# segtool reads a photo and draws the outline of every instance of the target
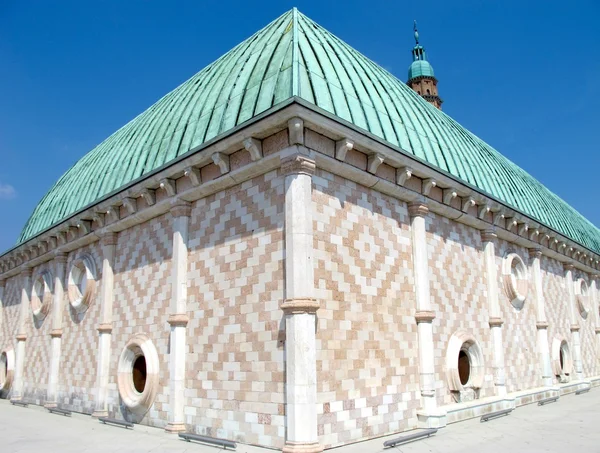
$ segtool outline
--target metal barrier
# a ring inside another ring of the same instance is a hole
[[[188,442],[192,440],[208,444],[220,446],[227,448],[236,449],[237,447],[236,443],[232,441],[205,436],[189,433],[179,433],[179,437],[183,439]]]
[[[484,422],[494,418],[497,418],[506,415],[506,416],[510,414],[513,410],[514,409],[504,409],[506,410],[502,410],[483,415],[480,420],[480,422]]]
[[[575,392],[575,395],[578,395],[589,392],[591,388],[592,387],[588,387],[580,389]]]
[[[134,424],[126,421],[120,420],[104,417],[99,417],[98,419],[101,423],[106,424],[110,424],[115,425],[122,426],[126,428],[132,428],[133,430]]]
[[[71,411],[66,410],[54,407],[48,407],[47,410],[51,413],[58,414],[71,417]]]
[[[538,402],[538,406],[542,406],[550,403],[557,402],[559,398],[559,396],[553,396],[555,397],[550,397],[543,399]]]
[[[436,428],[426,429],[421,431],[410,434],[405,435],[395,439],[389,440],[383,443],[384,448],[393,447],[399,444],[423,438],[428,437],[435,434],[439,430]]]
[[[28,403],[25,402],[20,400],[11,400],[11,404],[23,407],[28,407]]]

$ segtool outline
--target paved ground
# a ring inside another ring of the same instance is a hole
[[[483,423],[477,419],[450,425],[431,438],[387,450],[386,453],[497,453],[544,452],[577,453],[600,452],[600,387],[584,395],[563,397],[559,402],[542,407],[531,405],[519,408],[509,416]],[[7,453],[59,452],[64,453],[137,453],[157,452],[188,453],[214,453],[221,450],[217,448],[183,442],[161,430],[137,425],[134,430],[105,426],[87,416],[75,415],[71,418],[50,414],[41,408],[32,406],[25,408],[11,406],[6,400],[0,400],[0,452]],[[331,453],[381,453],[383,438],[331,450]],[[266,453],[273,451],[238,444],[237,453]]]

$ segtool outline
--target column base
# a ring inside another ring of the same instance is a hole
[[[186,431],[186,427],[184,423],[168,423],[166,427],[165,426],[165,431],[168,433],[172,433],[174,434]]]
[[[293,442],[286,441],[281,453],[321,453],[324,447],[317,442],[313,443],[309,443]]]
[[[433,411],[422,411],[424,410],[417,411],[418,423],[419,428],[444,428],[447,424],[447,414],[445,410],[437,409]]]
[[[92,413],[91,417],[93,418],[108,417],[108,411],[104,410],[96,410]]]
[[[58,407],[58,404],[56,402],[52,402],[48,401],[43,404],[44,408],[49,409],[53,409]]]

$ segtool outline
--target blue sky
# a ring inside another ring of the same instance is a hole
[[[444,111],[540,180],[594,223],[600,226],[600,210],[596,194],[599,158],[600,101],[600,3],[595,0],[554,1],[404,1],[377,0],[363,1],[193,1],[66,1],[56,2],[4,0],[0,5],[0,252],[12,247],[36,204],[59,177],[85,153],[169,91],[294,5],[295,7],[403,80],[411,60],[413,18],[418,20],[421,39],[438,78]]]

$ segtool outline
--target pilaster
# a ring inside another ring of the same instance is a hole
[[[595,323],[595,340],[596,346],[595,355],[596,363],[596,374],[600,374],[600,308],[599,306],[600,302],[598,282],[600,275],[595,274],[591,276],[590,288],[592,303],[593,319]]]
[[[324,448],[318,443],[317,424],[316,369],[316,315],[319,305],[314,296],[313,239],[312,210],[312,175],[315,169],[314,161],[305,156],[298,154],[287,157],[282,163],[282,172],[285,176],[285,290],[286,298],[281,307],[284,313],[286,330],[285,350],[286,364],[286,441],[282,451],[288,453],[320,453]]]
[[[419,371],[421,402],[421,409],[418,413],[419,422],[422,427],[435,428],[446,426],[446,414],[438,409],[437,404],[435,386],[434,350],[433,337],[433,322],[436,314],[431,310],[430,291],[430,280],[427,253],[426,220],[429,210],[424,203],[416,202],[408,204],[408,210],[411,220],[411,234],[413,257],[413,268],[415,285],[416,305],[415,319],[417,323],[418,337]]]
[[[174,433],[185,431],[184,407],[185,403],[186,344],[188,316],[187,311],[187,281],[188,259],[188,234],[189,218],[191,214],[191,203],[181,200],[177,200],[170,210],[173,217],[173,230],[171,288],[171,298],[170,315],[168,320],[170,327],[170,361],[169,365],[170,377],[170,410],[168,416],[168,423],[165,429],[167,432]]]
[[[542,384],[549,387],[553,385],[553,379],[550,353],[548,337],[548,324],[545,311],[545,301],[544,297],[541,270],[541,259],[542,253],[539,248],[529,249],[529,253],[531,260],[531,266],[534,285],[534,291],[536,314],[537,342],[542,375]]]
[[[571,326],[571,335],[573,350],[573,365],[576,378],[579,380],[583,379],[583,373],[581,355],[580,332],[580,327],[576,313],[577,313],[573,278],[573,274],[574,266],[569,263],[564,265],[566,283],[569,296],[569,307]]]
[[[30,308],[30,292],[32,268],[24,266],[21,272],[21,278],[22,282],[21,289],[21,304],[16,338],[17,344],[15,362],[15,370],[13,386],[12,400],[21,400],[23,395],[23,376],[25,356],[25,343],[27,338],[26,325],[29,316]]]
[[[481,235],[484,251],[489,319],[493,348],[493,369],[495,390],[495,394],[502,397],[506,396],[504,353],[503,344],[503,334],[502,329],[503,321],[499,303],[498,280],[495,250],[495,245],[496,235],[495,230],[484,230]]]
[[[58,403],[58,383],[60,367],[61,346],[62,338],[62,329],[64,301],[64,294],[67,256],[65,252],[59,252],[55,254],[54,263],[54,288],[52,312],[51,316],[52,328],[50,333],[51,343],[51,354],[48,384],[47,399],[45,405],[47,407],[56,407]]]
[[[105,234],[101,237],[102,261],[102,275],[100,293],[101,315],[100,320],[100,324],[97,329],[99,335],[98,350],[97,375],[97,392],[96,407],[92,417],[104,417],[108,416],[108,389],[110,370],[111,344],[112,334],[113,297],[114,287],[114,270],[113,270],[117,240],[117,234],[111,232]]]

